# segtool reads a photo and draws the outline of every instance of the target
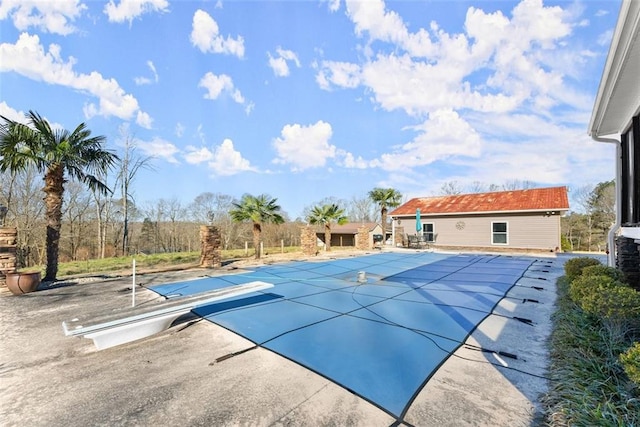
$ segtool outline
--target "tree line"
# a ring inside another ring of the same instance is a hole
[[[0,129],[0,204],[8,208],[5,224],[18,228],[18,266],[47,265],[45,280],[55,280],[59,261],[80,260],[145,253],[190,251],[199,249],[199,229],[201,224],[213,224],[220,228],[222,249],[234,249],[244,246],[250,239],[256,249],[261,241],[267,246],[299,246],[300,226],[307,224],[321,225],[325,232],[325,243],[330,251],[331,225],[349,222],[379,222],[386,228],[388,209],[402,204],[403,195],[393,188],[375,188],[362,197],[354,197],[350,200],[327,198],[305,208],[302,216],[292,221],[277,203],[277,199],[265,194],[257,196],[246,194],[239,200],[228,194],[205,192],[186,205],[176,198],[162,199],[139,206],[133,196],[136,173],[143,168],[151,168],[151,158],[137,155],[133,138],[123,129],[124,149],[118,154],[102,147],[106,137],[92,135],[83,122],[72,131],[52,129],[49,123],[37,113],[30,111],[25,124],[3,117]],[[615,211],[613,181],[598,184],[594,189],[581,188],[580,199],[585,213],[572,213],[563,219],[563,250],[602,249]],[[528,181],[507,182],[501,187],[474,182],[469,192],[477,192],[529,188],[534,186]],[[454,181],[442,185],[441,194],[460,194],[463,188]]]
[[[304,223],[324,224],[328,229],[333,221],[342,222],[348,209],[352,221],[375,221],[376,215],[371,203],[379,201],[374,198],[354,199],[350,206],[345,202],[341,208],[337,203],[325,200],[306,210],[305,218],[291,221],[274,199],[267,195],[245,195],[239,201],[227,194],[204,192],[187,205],[175,198],[159,200],[146,206],[138,206],[132,196],[135,177],[139,169],[151,167],[150,157],[139,157],[127,129],[123,127],[124,150],[119,155],[103,147],[106,137],[93,135],[83,122],[72,131],[52,128],[48,121],[32,110],[23,123],[0,115],[0,204],[8,208],[0,226],[15,226],[18,230],[18,266],[46,265],[45,280],[55,280],[59,261],[97,258],[143,252],[174,252],[195,250],[199,245],[199,229],[201,224],[215,224],[221,229],[223,249],[235,248],[247,240],[251,233],[255,249],[262,240],[268,245],[278,242],[292,246],[299,245],[300,225]],[[381,216],[385,219],[387,206],[399,206],[401,195],[389,188],[381,194],[393,199],[381,202]],[[110,189],[109,180],[115,171],[115,179]],[[323,217],[316,215],[320,210],[330,214]]]

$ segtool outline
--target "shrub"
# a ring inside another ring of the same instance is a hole
[[[565,274],[570,281],[571,281],[580,276],[582,273],[583,268],[596,265],[602,265],[597,259],[588,257],[579,257],[577,258],[573,258],[567,261],[564,266]]]
[[[581,426],[633,426],[640,427],[640,387],[635,387],[630,379],[630,375],[625,373],[621,356],[637,339],[637,335],[632,339],[627,335],[612,335],[601,319],[585,312],[569,298],[570,283],[566,277],[560,277],[557,282],[558,288],[557,310],[552,317],[554,326],[550,341],[551,364],[549,368],[550,386],[542,401],[545,407],[545,425],[552,427]],[[606,283],[619,283],[614,288],[620,286],[619,282],[611,281]]]
[[[640,342],[635,342],[625,353],[620,354],[620,360],[623,366],[625,372],[631,381],[633,381],[637,387],[640,387]]]
[[[613,267],[602,265],[590,265],[582,268],[582,276],[601,275],[609,277],[617,281],[624,282],[624,274],[619,270]]]
[[[584,276],[579,276],[570,282],[569,289],[569,295],[572,300],[579,305],[582,306],[585,298],[589,296],[597,296],[602,289],[617,287],[622,285],[621,283],[610,277],[602,275],[582,275]]]
[[[605,286],[597,288],[595,292],[591,292],[584,295],[580,304],[581,307],[585,312],[596,315],[609,320],[613,320],[617,322],[627,320],[632,320],[640,316],[640,293],[620,282],[612,281],[613,286]],[[601,278],[606,276],[592,276]]]

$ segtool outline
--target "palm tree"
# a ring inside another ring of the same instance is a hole
[[[255,251],[255,259],[259,259],[261,254],[259,246],[263,223],[269,223],[282,224],[284,219],[281,213],[281,207],[276,203],[277,199],[264,194],[260,195],[256,197],[245,193],[239,203],[233,203],[234,208],[229,213],[232,219],[237,222],[251,221],[253,224],[253,240]]]
[[[106,140],[104,136],[91,136],[91,132],[83,122],[71,132],[60,129],[53,130],[47,120],[31,110],[27,116],[29,124],[23,124],[0,116],[4,122],[0,128],[0,172],[21,172],[32,166],[40,173],[44,173],[45,212],[47,229],[46,240],[47,266],[44,280],[52,281],[56,279],[58,268],[58,260],[64,187],[66,181],[65,174],[85,184],[92,190],[107,193],[110,189],[97,177],[105,175],[118,158],[115,154],[108,150],[103,149],[102,145]]]
[[[381,210],[381,218],[384,238],[386,241],[387,235],[386,236],[387,225],[387,213],[389,207],[396,207],[401,204],[402,194],[396,190],[391,188],[380,188],[376,187],[368,193],[371,200],[379,205]]]
[[[344,213],[344,210],[339,208],[337,204],[325,204],[325,205],[313,207],[307,219],[310,224],[323,224],[325,232],[325,240],[326,252],[331,250],[331,223],[345,224],[348,220]]]

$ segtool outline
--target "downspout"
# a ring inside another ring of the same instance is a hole
[[[615,181],[616,203],[616,217],[615,222],[608,232],[608,239],[607,237],[608,247],[607,262],[608,266],[614,267],[616,256],[615,235],[621,227],[621,212],[620,189],[620,181],[622,180],[621,165],[621,159],[622,155],[621,148],[621,141],[616,139],[599,137],[592,134],[591,137],[594,141],[608,143],[616,144],[616,174]]]

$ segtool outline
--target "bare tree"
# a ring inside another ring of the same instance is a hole
[[[351,200],[347,205],[347,209],[349,220],[352,222],[375,222],[379,217],[379,211],[377,207],[370,197],[365,196],[360,198],[355,196],[353,196]]]
[[[469,188],[469,192],[472,193],[482,193],[487,192],[488,187],[486,184],[479,181],[476,181],[472,182]]]
[[[201,224],[212,223],[219,228],[221,235],[221,243],[223,248],[227,249],[237,244],[241,238],[242,231],[246,228],[240,223],[233,221],[228,212],[233,208],[233,203],[238,202],[231,196],[226,194],[206,192],[197,196],[189,206],[189,210],[192,219]]]
[[[502,187],[503,190],[508,191],[519,190],[523,190],[537,187],[533,181],[513,179],[505,181]]]
[[[584,185],[573,190],[572,189],[573,198],[577,203],[582,212],[585,215],[586,221],[587,248],[590,252],[593,238],[593,210],[594,206],[592,205],[591,200],[594,189],[593,185]]]
[[[66,197],[64,201],[62,212],[63,218],[63,241],[67,242],[69,258],[74,261],[78,259],[78,251],[84,242],[87,236],[86,229],[88,228],[92,209],[91,196],[85,186],[75,181],[70,181],[65,188]]]
[[[94,202],[94,206],[96,218],[97,239],[95,256],[101,259],[105,257],[107,237],[107,225],[110,219],[113,203],[113,192],[105,193],[93,190],[91,191]],[[111,186],[108,182],[108,177],[104,174],[99,177],[100,181],[107,183],[111,189]]]
[[[443,183],[440,190],[440,194],[443,195],[457,195],[463,193],[462,188],[458,182],[456,181],[450,181]]]
[[[2,178],[0,189],[1,200],[8,208],[6,222],[16,227],[18,232],[17,253],[18,266],[27,266],[43,264],[45,257],[46,242],[44,238],[45,232],[44,212],[45,206],[42,198],[41,179],[35,168],[30,167],[19,173],[6,172],[1,174]]]
[[[179,221],[186,215],[186,210],[181,203],[176,197],[172,197],[171,199],[165,200],[164,207],[164,211],[169,222],[169,232],[168,247],[170,252],[176,252],[181,245],[179,243],[177,228]]]
[[[131,187],[136,175],[141,168],[152,169],[150,164],[152,156],[141,157],[136,154],[135,140],[128,132],[128,127],[122,127],[120,130],[121,134],[121,138],[124,144],[124,151],[118,163],[118,174],[116,182],[120,189],[122,210],[122,219],[123,223],[122,232],[122,253],[126,256],[129,251],[129,207],[130,201],[134,201],[132,189]]]

